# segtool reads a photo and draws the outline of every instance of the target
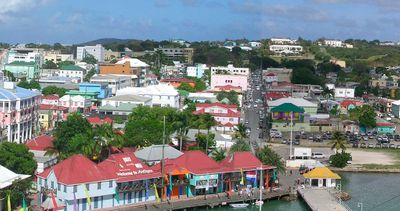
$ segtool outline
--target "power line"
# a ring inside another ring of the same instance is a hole
[[[398,197],[400,197],[400,195],[397,195],[385,201],[378,204],[371,208],[369,209],[372,210],[390,201]]]

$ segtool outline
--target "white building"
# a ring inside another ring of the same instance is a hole
[[[83,46],[77,47],[77,52],[76,56],[77,60],[82,60],[89,54],[94,56],[99,62],[103,62],[105,58],[105,48],[100,44],[98,44],[94,46]]]
[[[84,77],[86,74],[86,69],[81,68],[80,66],[74,65],[66,65],[61,67],[58,73],[58,76],[72,78],[80,78],[80,81],[83,81]]]
[[[131,104],[147,106],[152,106],[152,98],[148,97],[140,96],[138,95],[128,94],[126,95],[120,95],[107,98],[103,99],[101,105],[103,106],[110,105],[114,107],[118,107],[122,104]]]
[[[150,85],[146,87],[128,87],[123,89],[117,90],[116,96],[125,95],[137,95],[146,97],[150,97],[152,100],[152,105],[155,106],[163,106],[161,107],[169,106],[175,108],[179,108],[179,94],[177,90],[172,86],[167,84],[161,83],[157,85]]]
[[[116,75],[109,74],[105,75],[96,75],[91,78],[90,81],[92,83],[108,84],[108,87],[112,89],[112,94],[115,95],[116,95],[117,91],[124,88],[133,86],[132,85],[132,80],[130,76],[126,75]]]
[[[261,42],[252,41],[247,44],[252,48],[260,48],[262,44],[261,43]]]
[[[44,54],[44,60],[47,61],[51,61],[55,63],[58,63],[64,61],[74,61],[73,54],[63,54],[59,51],[52,50],[50,51],[45,51]]]
[[[68,107],[69,111],[78,111],[82,113],[89,112],[90,110],[91,104],[91,100],[79,95],[73,96],[69,95],[65,95],[59,99],[59,106]]]
[[[270,51],[276,54],[297,54],[302,52],[303,51],[303,47],[299,45],[270,45],[269,48]]]
[[[296,40],[292,40],[287,38],[272,38],[270,39],[271,43],[276,44],[281,44],[279,45],[286,44],[296,44],[297,42]]]
[[[340,87],[336,87],[334,88],[335,94],[335,98],[354,98],[355,96],[355,89],[353,88]]]
[[[332,47],[343,47],[343,41],[339,40],[324,40],[324,45]]]
[[[227,65],[229,66],[223,67],[225,66],[211,67],[211,74],[226,74],[239,75],[243,75],[248,76],[250,72],[249,68],[241,68],[235,67],[231,64]]]
[[[7,53],[7,58],[5,63],[11,63],[16,61],[25,62],[34,62],[40,66],[40,68],[43,63],[43,51],[42,49],[28,48],[11,48]]]
[[[189,66],[186,68],[187,76],[199,78],[202,78],[204,73],[208,68],[206,64],[196,64],[196,66]]]

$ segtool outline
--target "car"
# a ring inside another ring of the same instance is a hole
[[[300,139],[301,136],[298,134],[296,136],[295,134],[295,139]]]
[[[371,143],[369,145],[368,143],[368,148],[375,148],[375,145]]]
[[[292,143],[295,145],[300,145],[300,140],[296,140]]]
[[[247,120],[246,119],[245,124],[249,124],[249,121]]]
[[[400,149],[400,145],[397,145],[396,148],[399,149]]]
[[[366,144],[365,143],[361,143],[360,146],[360,148],[366,148]]]
[[[318,139],[321,139],[321,135],[318,135],[314,138]]]
[[[359,147],[358,142],[353,142],[352,147],[354,148],[358,148]]]
[[[322,152],[313,152],[311,156],[311,158],[316,159],[322,159],[326,157]]]
[[[365,136],[362,138],[364,141],[368,141],[369,140],[367,136]]]
[[[387,113],[387,117],[388,116],[392,118],[394,118],[394,115],[391,113]]]
[[[389,148],[395,149],[396,147],[396,145],[395,144],[391,144],[390,143]]]
[[[400,141],[400,135],[397,134],[395,135],[394,136],[395,141]]]
[[[352,164],[352,156],[350,154],[349,161],[348,159],[347,164]]]
[[[386,120],[387,121],[391,121],[393,119],[391,117],[387,117]]]
[[[375,148],[382,148],[382,144],[378,143],[375,145]]]
[[[382,148],[388,148],[389,146],[389,144],[385,143],[383,143],[382,146]]]
[[[303,133],[301,136],[301,139],[307,139],[307,134]]]
[[[310,135],[309,137],[308,135],[308,140],[314,141],[312,140],[314,140],[314,136]]]

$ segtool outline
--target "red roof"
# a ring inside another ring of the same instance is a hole
[[[212,112],[214,113],[209,112],[205,112],[205,109],[203,108],[199,110],[193,112],[194,115],[205,114],[207,113],[213,116],[226,117],[240,117],[241,115],[241,113],[240,112],[236,112],[229,109],[227,113],[218,113]]]
[[[346,108],[350,105],[351,105],[351,104],[355,106],[359,106],[363,104],[361,101],[357,100],[343,100],[340,104],[340,106]]]
[[[210,158],[204,153],[200,151],[196,150],[198,151],[188,151],[184,153],[184,154],[177,158],[172,160],[167,160],[167,162],[171,165],[179,166],[186,169],[192,173],[193,174],[197,175],[215,173],[225,172],[226,170],[220,166],[217,162]]]
[[[224,124],[220,124],[217,126],[229,127],[233,127],[236,125],[232,125],[234,124],[227,122],[229,123]]]
[[[59,100],[60,97],[57,95],[55,94],[51,94],[53,95],[42,96],[42,99],[51,100]]]
[[[259,159],[253,154],[250,152],[235,152],[230,156],[227,157],[219,163],[223,166],[233,171],[237,171],[244,170],[242,171],[255,170],[261,167],[261,164],[262,165],[264,169],[270,168],[274,168],[271,166],[267,165],[263,165]]]
[[[154,169],[141,162],[134,154],[129,152],[130,153],[123,153],[110,155],[110,157],[104,161],[99,164],[98,166],[107,171],[116,178],[118,182],[123,182],[141,180],[150,178],[154,178],[161,177],[161,172]]]
[[[166,79],[162,79],[159,81],[164,82],[170,82],[185,83],[194,83],[194,81],[190,79],[184,78],[170,78]]]
[[[276,76],[276,74],[274,73],[269,73],[264,76]]]
[[[27,143],[25,145],[31,150],[33,150],[46,151],[48,147],[49,148],[53,147],[53,143],[54,139],[52,136],[43,135],[27,141]]]
[[[376,123],[376,126],[379,127],[393,127],[396,125],[394,123],[384,122],[380,122]]]
[[[112,124],[113,122],[113,120],[108,117],[104,118],[105,119],[100,119],[100,118],[96,116],[97,117],[88,117],[86,118],[89,123],[92,124],[103,124],[107,123],[108,124]]]
[[[274,100],[283,98],[287,98],[291,96],[291,94],[290,93],[280,92],[269,92],[265,94],[265,98],[268,100]]]
[[[237,109],[238,107],[237,105],[233,104],[226,104],[215,102],[217,103],[208,103],[196,104],[196,107],[205,108],[216,106],[224,108],[232,108]]]
[[[225,86],[215,86],[215,88],[226,91],[226,90],[230,90],[239,89],[241,90],[241,87],[239,86],[227,85],[223,85]]]
[[[54,105],[44,104],[40,104],[39,106],[39,110],[52,110],[67,111],[68,109],[68,107]]]
[[[50,173],[54,172],[58,182],[69,185],[76,184],[89,183],[100,181],[111,180],[115,178],[115,176],[111,174],[107,170],[102,168],[84,156],[82,155],[74,155],[62,161],[56,165],[51,168],[46,169],[45,171],[36,176],[43,178],[47,178]]]

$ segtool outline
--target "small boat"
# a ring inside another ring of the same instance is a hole
[[[254,203],[256,204],[254,205],[259,206],[264,204],[264,201],[259,201],[259,200]]]
[[[240,203],[236,204],[228,204],[233,208],[245,208],[250,204],[244,203]]]

